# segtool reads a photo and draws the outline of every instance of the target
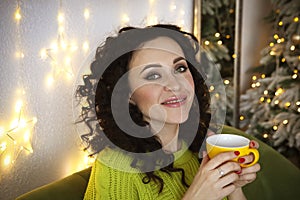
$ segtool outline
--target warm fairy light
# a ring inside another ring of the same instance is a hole
[[[260,97],[260,101],[263,102],[264,102],[265,98],[264,97]]]
[[[286,107],[290,107],[291,103],[289,102],[287,102],[283,105]]]
[[[49,87],[53,85],[54,81],[54,79],[52,75],[49,75],[46,79],[47,86],[49,86]]]
[[[15,53],[17,59],[18,58],[24,58],[25,56],[23,52],[19,51],[18,51]]]
[[[263,138],[265,138],[265,139],[269,137],[269,136],[266,132],[264,135],[263,133]]]
[[[293,74],[292,77],[292,79],[295,79],[299,76],[297,74]]]
[[[23,106],[23,101],[22,100],[18,100],[16,103],[15,108],[15,112],[19,113],[19,111],[20,113]]]
[[[128,23],[130,20],[129,16],[127,14],[123,14],[122,17],[122,22],[124,23]]]
[[[293,71],[294,73],[298,73],[298,69],[294,69]]]
[[[276,105],[280,104],[279,103],[279,100],[275,100],[274,103]]]
[[[232,37],[230,35],[226,35],[225,37],[226,39],[230,39]]]
[[[224,84],[227,85],[231,84],[230,83],[230,81],[228,80],[224,80]]]
[[[288,124],[289,121],[286,119],[285,121],[284,119],[282,123],[285,125]]]
[[[296,104],[298,106],[300,106],[300,101],[297,101]]]
[[[276,130],[274,131],[278,130],[278,126],[274,125],[273,128],[273,130]]]
[[[61,24],[64,22],[65,18],[64,19],[64,14],[60,12],[59,12],[57,16],[58,23]]]
[[[264,90],[264,95],[267,95],[268,94],[268,90]]]
[[[222,45],[223,42],[220,40],[218,40],[217,43],[218,45]]]
[[[273,36],[275,40],[279,39],[279,36],[277,34],[273,34],[275,35]]]
[[[219,93],[216,93],[215,96],[217,99],[221,96],[220,95]]]
[[[84,17],[86,20],[89,19],[90,15],[90,13],[89,9],[85,8],[84,11]]]
[[[283,22],[281,21],[277,24],[280,26],[284,25],[283,24]]]
[[[290,50],[293,51],[294,51],[296,47],[294,46],[296,45],[291,45]]]
[[[30,131],[27,130],[24,134],[23,136],[24,142],[29,142],[30,138]]]
[[[215,89],[214,86],[210,86],[209,90],[210,92],[214,90]]]
[[[20,21],[22,17],[20,12],[20,8],[17,8],[15,12],[14,17],[16,21]]]
[[[216,34],[215,32],[215,37],[219,38],[221,34],[217,32]]]
[[[293,20],[294,22],[298,22],[299,21],[299,17],[295,17]]]
[[[240,117],[240,121],[243,121],[245,118],[242,114]]]
[[[285,40],[280,39],[277,39],[277,43],[281,43]]]
[[[56,53],[57,53],[58,49],[58,45],[57,41],[53,41],[50,46],[51,50],[51,52]]]
[[[267,103],[271,103],[272,100],[269,98],[267,99]]]
[[[252,88],[255,88],[256,86],[255,82],[254,84],[253,82],[251,85]]]
[[[256,87],[258,87],[262,84],[259,82],[257,82],[255,83]]]
[[[233,54],[232,57],[233,58],[235,59],[236,58],[236,54]]]
[[[300,112],[300,108],[298,108],[297,111]]]
[[[229,12],[231,14],[235,13],[234,12],[234,9],[230,9]]]
[[[44,48],[40,50],[40,55],[41,59],[45,60],[47,57],[47,50]]]
[[[267,76],[264,74],[262,74],[261,77],[263,79]]]
[[[2,152],[6,150],[7,146],[7,143],[6,142],[2,142],[0,145],[0,151],[2,151]]]
[[[207,39],[204,43],[205,45],[209,45],[210,43]]]
[[[177,8],[175,4],[174,3],[170,5],[170,10],[173,11],[177,9],[175,8]]]
[[[281,62],[285,62],[286,60],[287,59],[283,58],[282,57]]]
[[[10,154],[9,156],[8,154],[4,159],[4,165],[7,166],[11,164],[12,163],[11,158]]]
[[[253,75],[255,76],[252,76],[252,80],[254,81],[257,80],[257,76]]]
[[[272,49],[269,54],[272,56],[276,55],[276,54]]]
[[[150,25],[157,24],[158,23],[158,19],[157,16],[151,15],[147,18],[147,22],[149,26]]]
[[[275,93],[276,96],[278,96],[283,93],[284,90],[282,88],[278,88],[276,92]]]
[[[89,49],[89,42],[87,41],[85,41],[82,46],[82,48],[86,53]]]
[[[268,45],[271,47],[275,46],[274,45],[274,43],[272,42]]]

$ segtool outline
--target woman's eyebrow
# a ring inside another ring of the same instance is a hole
[[[177,57],[179,58],[175,58],[173,61],[173,65],[174,64],[180,61],[181,60],[187,60],[183,57]]]
[[[150,64],[146,66],[145,66],[140,73],[140,74],[144,71],[149,68],[153,68],[152,67],[156,68],[163,67],[159,64]]]

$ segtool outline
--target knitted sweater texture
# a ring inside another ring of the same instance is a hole
[[[107,148],[98,154],[97,158],[93,166],[90,178],[85,195],[84,200],[138,200],[136,199],[145,200],[181,200],[187,189],[181,182],[181,172],[172,172],[168,174],[159,170],[155,172],[158,175],[164,180],[164,186],[162,192],[159,194],[159,185],[153,181],[150,181],[150,183],[144,184],[142,180],[146,175],[144,173],[140,173],[138,169],[131,167],[132,158],[117,150]],[[184,169],[186,182],[190,185],[192,183],[193,179],[199,168],[199,162],[196,155],[189,151],[186,146],[174,154],[174,167]]]

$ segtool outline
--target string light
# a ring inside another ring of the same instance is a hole
[[[289,121],[286,119],[285,121],[284,119],[282,123],[285,125],[288,124]]]
[[[275,96],[278,96],[283,93],[284,90],[282,88],[278,88],[276,92],[275,91]]]
[[[245,118],[242,114],[240,117],[240,121],[243,121]]]
[[[274,131],[278,130],[278,126],[276,125],[274,125],[273,128],[273,130],[276,130]]]
[[[230,81],[228,80],[224,80],[224,84],[227,85],[231,84],[230,83]]]
[[[219,38],[221,34],[217,32],[216,34],[215,32],[215,37]]]
[[[291,45],[290,50],[293,51],[295,50],[295,45]]]
[[[293,20],[294,22],[298,22],[299,20],[298,16],[297,18],[296,16]]]
[[[204,43],[207,47],[210,43],[207,39]]]
[[[87,21],[88,20],[90,16],[90,12],[89,9],[85,8],[84,11],[84,17]]]
[[[262,74],[261,77],[263,79],[267,76],[264,74]]]
[[[21,8],[18,6],[14,14],[14,17],[17,22],[19,22],[21,19],[22,18],[21,13]]]
[[[266,133],[264,133],[263,135],[263,139],[264,137],[265,139],[269,137],[270,136]]]

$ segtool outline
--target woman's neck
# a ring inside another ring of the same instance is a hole
[[[162,145],[163,150],[169,153],[173,153],[177,151],[181,148],[181,144],[178,140],[179,128],[179,124],[167,124],[165,123],[160,125],[156,124],[151,124],[151,129],[153,132],[159,139]]]

